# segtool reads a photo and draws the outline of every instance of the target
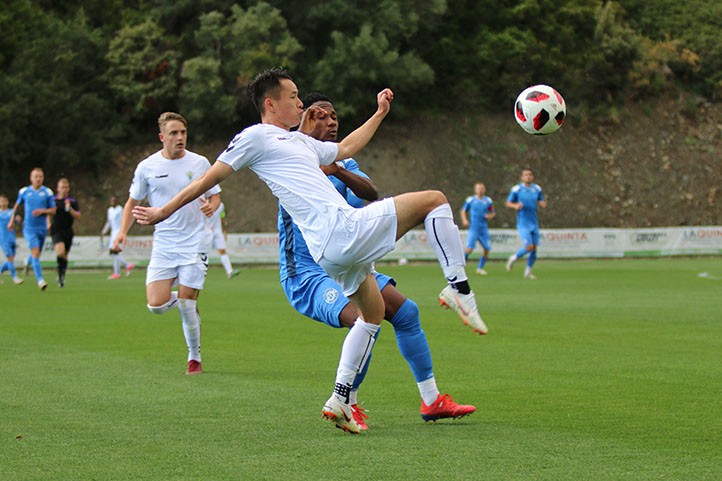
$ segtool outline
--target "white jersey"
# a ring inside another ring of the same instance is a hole
[[[112,246],[115,239],[120,232],[122,221],[123,206],[117,205],[113,207],[108,207],[107,212],[107,222],[106,224],[110,230],[110,245]]]
[[[211,165],[205,157],[186,150],[182,158],[173,160],[165,158],[160,151],[153,154],[138,164],[129,191],[130,197],[137,201],[147,198],[149,205],[153,207],[161,207],[169,201],[185,187],[208,170]],[[197,253],[210,251],[211,229],[209,220],[200,210],[202,202],[199,198],[184,206],[162,222],[156,224],[153,239],[153,250],[180,253]],[[205,198],[220,193],[221,189],[216,184],[204,194]]]
[[[328,178],[319,168],[319,164],[327,165],[333,162],[338,154],[338,145],[333,142],[322,142],[300,132],[291,132],[269,124],[257,124],[247,128],[235,136],[225,151],[218,156],[218,161],[226,163],[236,171],[247,166],[265,182],[300,229],[314,259],[318,261],[327,245],[340,213],[354,210],[338,192]]]

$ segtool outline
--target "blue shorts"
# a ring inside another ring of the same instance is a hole
[[[522,228],[518,228],[519,235],[524,245],[524,246],[528,246],[532,244],[538,247],[539,241],[539,231],[538,227],[532,228]]]
[[[467,243],[466,248],[470,250],[475,248],[477,242],[480,243],[484,250],[491,250],[490,234],[488,228],[483,229],[476,229],[468,231]]]
[[[47,229],[40,230],[36,229],[28,230],[30,229],[23,229],[23,234],[27,243],[28,243],[28,249],[39,248],[42,252],[44,245],[47,234]]]
[[[341,287],[324,272],[308,273],[287,278],[280,283],[292,307],[302,314],[312,319],[336,328],[341,327],[339,317],[341,312],[350,301],[342,293]],[[380,291],[389,284],[395,285],[395,281],[390,277],[376,272],[375,277]]]
[[[14,257],[16,254],[17,247],[15,239],[8,239],[1,242],[1,247],[3,252],[6,257]]]

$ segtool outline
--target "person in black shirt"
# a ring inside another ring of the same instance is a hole
[[[74,232],[72,227],[75,220],[80,218],[81,214],[77,200],[69,196],[70,188],[70,184],[68,178],[62,178],[58,181],[57,188],[57,192],[55,199],[57,210],[52,219],[50,230],[57,258],[58,287],[63,287],[68,263],[67,257],[71,247],[74,235]]]

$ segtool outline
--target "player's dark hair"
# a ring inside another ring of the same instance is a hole
[[[278,96],[281,88],[281,79],[293,80],[290,75],[284,68],[271,68],[259,73],[251,82],[248,86],[248,94],[251,101],[261,115],[264,113],[264,102],[265,98]]]
[[[532,168],[528,167],[523,167],[520,172],[523,173],[524,171],[528,171],[534,174],[534,170]]]
[[[313,92],[308,94],[301,99],[304,107],[304,110],[315,103],[323,101],[327,102],[332,103],[331,99],[326,95],[322,93],[317,92]]]

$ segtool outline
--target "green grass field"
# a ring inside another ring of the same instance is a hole
[[[539,261],[536,270],[539,281],[523,281],[521,265],[510,275],[499,262],[489,264],[490,276],[472,278],[482,314],[490,328],[488,336],[476,336],[451,313],[438,307],[436,297],[444,282],[436,265],[381,266],[381,270],[397,277],[400,289],[419,304],[433,356],[438,386],[458,401],[479,407],[474,416],[425,424],[419,416],[419,397],[411,372],[397,350],[391,326],[386,323],[377,342],[369,375],[360,396],[369,412],[370,431],[354,437],[321,420],[320,409],[331,392],[344,331],[331,329],[297,315],[287,304],[274,269],[245,269],[239,277],[228,281],[220,269],[211,269],[199,304],[203,320],[204,376],[184,376],[186,351],[177,311],[156,317],[145,310],[144,271],[111,283],[104,273],[70,271],[65,288],[40,292],[31,280],[16,288],[7,279],[0,289],[0,480],[511,480],[722,480],[722,258],[655,260]]]

